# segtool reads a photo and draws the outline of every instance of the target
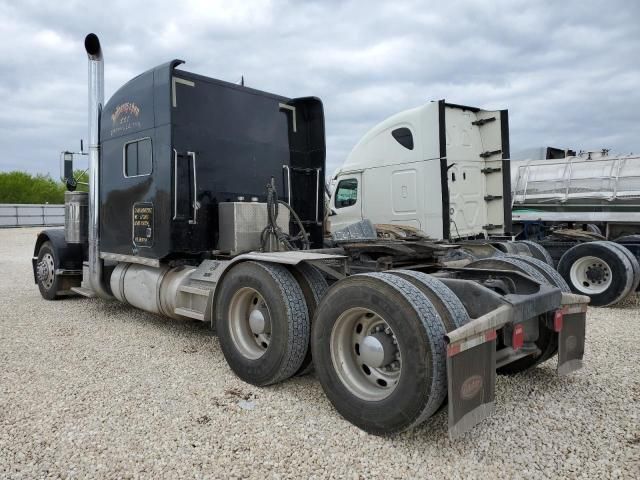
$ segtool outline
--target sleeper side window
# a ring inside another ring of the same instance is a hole
[[[404,147],[412,151],[414,147],[413,137],[410,129],[405,127],[401,127],[403,128],[398,128],[392,131],[391,133],[395,140],[399,143]]]
[[[131,177],[149,175],[152,171],[152,143],[150,138],[146,138],[131,142],[126,143],[124,147],[124,173],[125,177]]]
[[[342,208],[350,206],[355,205],[357,201],[357,194],[358,184],[357,179],[344,179],[339,182],[336,190],[335,201],[335,208]]]

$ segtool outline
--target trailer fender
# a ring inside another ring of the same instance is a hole
[[[59,274],[82,274],[83,254],[83,248],[82,244],[68,244],[65,240],[64,229],[49,229],[39,232],[36,241],[32,261],[32,267],[34,278],[34,283],[37,283],[37,274],[36,267],[38,255],[41,247],[45,242],[49,241],[53,247],[56,264],[55,266]]]

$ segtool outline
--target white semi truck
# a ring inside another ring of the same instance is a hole
[[[598,306],[614,304],[636,290],[640,281],[640,266],[636,257],[640,252],[640,236],[625,236],[618,244],[580,232],[564,231],[562,239],[523,238],[520,242],[509,241],[526,232],[531,225],[556,224],[558,219],[601,224],[606,231],[626,232],[623,228],[637,227],[638,164],[638,157],[603,158],[595,157],[515,163],[510,161],[508,115],[506,110],[493,111],[447,103],[442,100],[396,114],[377,125],[364,135],[332,178],[329,224],[332,231],[338,231],[359,220],[368,219],[375,224],[388,224],[414,227],[435,240],[466,242],[484,240],[504,253],[531,255],[557,268],[574,292],[590,296],[592,304]],[[512,174],[515,181],[513,204],[519,208],[513,215],[519,221],[515,229],[512,223]]]

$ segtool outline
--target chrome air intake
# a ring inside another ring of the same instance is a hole
[[[88,57],[88,98],[89,152],[89,213],[88,246],[89,279],[91,287],[98,296],[105,298],[110,298],[103,277],[103,264],[100,258],[100,231],[99,227],[100,217],[100,201],[99,180],[100,116],[104,101],[104,79],[103,58],[100,43],[97,35],[90,33],[85,37],[85,47]]]

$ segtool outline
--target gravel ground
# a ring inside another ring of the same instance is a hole
[[[497,378],[497,414],[454,443],[446,437],[446,415],[443,411],[415,430],[390,439],[369,436],[342,419],[330,405],[313,375],[261,390],[238,380],[227,366],[215,337],[203,324],[172,321],[113,302],[78,298],[54,302],[43,301],[31,278],[30,259],[37,229],[0,229],[0,478],[66,477],[75,478],[289,477],[404,478],[411,477],[460,478],[498,476],[505,478],[637,478],[640,473],[640,318],[637,299],[620,308],[590,309],[585,368],[567,378],[555,377],[555,359],[523,375]]]

